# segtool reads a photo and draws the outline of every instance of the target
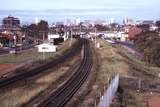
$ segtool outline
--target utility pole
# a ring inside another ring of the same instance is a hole
[[[43,43],[44,43],[45,36],[44,38],[45,35],[45,32],[43,32]]]
[[[22,50],[23,43],[22,40],[22,36],[21,34],[20,41],[20,45],[21,43],[20,47],[21,49],[19,50]]]
[[[138,90],[141,91],[141,82],[142,82],[141,78],[139,78],[138,83]]]
[[[11,35],[9,35],[9,53],[11,49],[11,45],[10,41]]]
[[[45,32],[43,32],[43,43],[44,43],[45,36],[44,38],[45,35]],[[45,53],[43,51],[43,60],[45,60]]]
[[[97,35],[97,30],[95,26],[95,48],[97,43],[96,37]]]
[[[80,37],[81,35],[81,30],[82,32],[81,23],[80,25]]]
[[[72,26],[71,29],[71,40],[69,46],[73,45],[72,44],[72,37],[73,39],[72,34]]]

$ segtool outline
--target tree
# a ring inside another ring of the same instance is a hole
[[[158,28],[158,31],[160,31],[160,20],[158,22],[157,20],[155,24]]]
[[[139,51],[143,52],[144,54],[144,60],[149,64],[155,64],[159,66],[160,66],[160,37],[158,33],[153,31],[147,31],[149,32],[144,32],[136,36],[135,40],[134,41],[135,45]]]
[[[28,35],[35,38],[38,38],[38,28],[36,24],[32,24],[30,25],[29,25],[27,29],[28,31]]]
[[[145,33],[145,31],[149,31],[150,27],[150,25],[148,24],[140,24],[142,25],[137,25],[138,28],[141,28]]]
[[[37,26],[39,33],[40,38],[44,38],[43,37],[44,34],[46,39],[48,33],[49,27],[48,22],[43,20],[41,20],[38,24]]]
[[[49,28],[47,27],[49,27],[48,22],[47,22],[43,20],[41,20],[38,24],[37,26],[39,31],[43,31],[47,32]]]
[[[97,25],[94,26],[96,27],[98,31],[105,31],[109,30],[109,28],[105,26],[97,24]]]
[[[110,24],[111,30],[116,31],[120,29],[120,27],[118,23],[112,23]]]
[[[160,21],[156,21],[155,24],[157,26],[160,28]]]
[[[23,32],[26,32],[28,30],[28,26],[27,25],[23,25],[21,28],[22,33]]]

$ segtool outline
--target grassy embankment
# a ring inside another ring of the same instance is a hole
[[[108,43],[101,39],[98,39],[98,41],[100,44],[101,45],[100,48],[95,50],[98,53],[93,57],[94,59],[94,63],[93,68],[88,79],[84,85],[82,86],[80,90],[77,94],[73,100],[73,101],[77,101],[75,102],[77,103],[71,104],[72,106],[85,107],[93,107],[95,103],[97,103],[101,92],[101,96],[102,95],[104,91],[104,87],[106,89],[108,85],[109,80],[114,74],[118,73],[121,75],[126,75],[128,74],[129,66],[125,63],[127,62],[123,61],[123,57],[119,54],[117,49],[113,47]],[[94,47],[94,44],[91,45]],[[70,106],[71,105],[67,106],[70,107]]]
[[[86,84],[82,89],[83,90],[85,90],[85,94],[78,98],[81,99],[77,102],[79,102],[79,107],[93,107],[98,102],[100,95],[102,95],[104,91],[107,87],[109,82],[109,80],[113,75],[118,73],[121,76],[134,76],[132,75],[133,73],[131,72],[134,72],[133,68],[138,68],[142,74],[145,73],[145,74],[148,73],[152,75],[157,75],[157,74],[160,69],[156,67],[150,67],[145,65],[145,62],[142,61],[133,55],[129,53],[123,48],[118,46],[114,46],[114,48],[112,45],[101,39],[97,39],[100,44],[100,48],[98,49],[96,49],[98,58],[99,59],[99,69],[94,71],[91,75],[87,83],[88,83],[88,87]],[[139,100],[136,93],[133,93],[132,95],[132,91],[128,92],[127,90],[126,95],[128,95],[125,100],[129,100],[129,96],[131,99],[132,100],[127,102],[131,102],[131,106],[138,106],[142,100],[143,99],[141,96],[141,100]],[[119,102],[117,106],[120,105]],[[98,60],[96,60],[97,61],[98,63]],[[154,72],[149,72],[152,71]],[[140,95],[142,96],[144,95]]]

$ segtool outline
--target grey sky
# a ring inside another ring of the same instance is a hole
[[[101,8],[118,9],[124,9],[134,8],[138,8],[149,9],[147,8],[155,9],[159,9],[160,11],[158,4],[160,4],[160,0],[125,0],[3,0],[2,2],[1,0],[0,9],[3,10],[38,10],[55,9],[91,9],[95,8],[97,9]]]

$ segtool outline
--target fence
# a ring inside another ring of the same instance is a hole
[[[97,107],[110,107],[111,104],[116,92],[117,92],[118,87],[119,83],[119,73],[118,76],[117,74],[111,82],[107,90],[104,94],[100,99],[100,101]]]

